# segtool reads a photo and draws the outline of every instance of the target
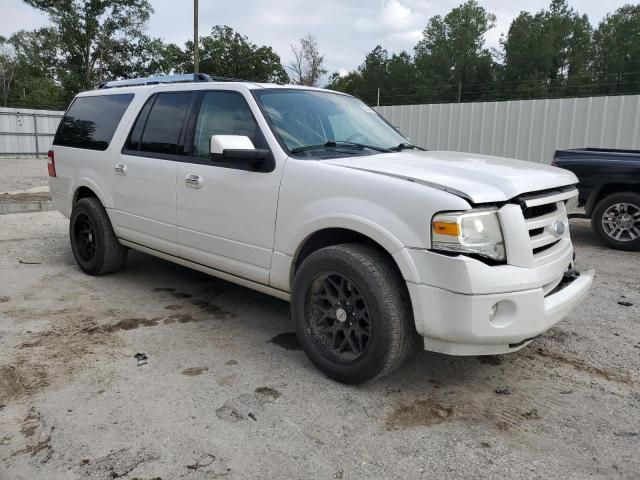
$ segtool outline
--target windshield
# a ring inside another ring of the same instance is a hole
[[[392,151],[400,146],[409,146],[408,140],[399,133],[385,121],[372,109],[356,98],[340,94],[320,91],[285,89],[266,89],[253,92],[269,121],[276,136],[293,154],[316,149],[343,147],[369,148],[376,151]]]

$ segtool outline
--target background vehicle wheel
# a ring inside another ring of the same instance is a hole
[[[118,242],[104,207],[97,198],[82,198],[75,204],[70,219],[70,237],[73,254],[78,264],[84,272],[93,275],[101,275],[117,271],[123,268],[128,250]]]
[[[629,192],[622,192],[607,196],[598,203],[594,209],[592,216],[592,227],[594,231],[606,245],[612,248],[622,250],[640,250],[640,194]]]
[[[329,377],[343,383],[358,384],[389,373],[407,360],[418,344],[410,301],[404,280],[399,276],[390,259],[376,248],[361,244],[344,244],[320,249],[306,258],[295,275],[291,305],[299,341],[314,364]]]

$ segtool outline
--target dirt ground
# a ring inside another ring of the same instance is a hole
[[[320,375],[297,345],[287,303],[133,251],[124,272],[99,278],[84,276],[74,262],[67,239],[67,221],[57,212],[0,215],[0,479],[179,479],[246,478],[327,479],[491,478],[530,479],[639,478],[640,461],[640,254],[608,250],[600,246],[584,220],[572,224],[580,268],[596,267],[597,277],[591,296],[565,320],[518,353],[504,356],[458,358],[424,352],[390,377],[359,387],[342,386]]]
[[[0,156],[0,195],[4,192],[18,190],[24,190],[45,185],[48,183],[47,159],[46,155],[41,158],[13,158]]]

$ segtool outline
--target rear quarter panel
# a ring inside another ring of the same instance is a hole
[[[102,151],[61,146],[54,143],[52,147],[55,157],[56,177],[49,177],[49,183],[52,197],[57,210],[66,216],[70,216],[76,194],[81,187],[87,187],[93,191],[108,212],[113,205],[111,184],[114,173],[113,166],[118,161],[123,144],[127,137],[131,126],[147,96],[149,92],[137,92],[122,88],[106,92],[87,92],[78,96],[133,93],[134,97],[125,112],[117,128],[107,149]]]

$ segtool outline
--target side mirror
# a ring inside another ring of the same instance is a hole
[[[265,149],[256,149],[249,137],[237,135],[212,135],[210,142],[210,156],[213,161],[234,163],[239,164],[256,164],[266,159],[269,154],[269,150]]]

